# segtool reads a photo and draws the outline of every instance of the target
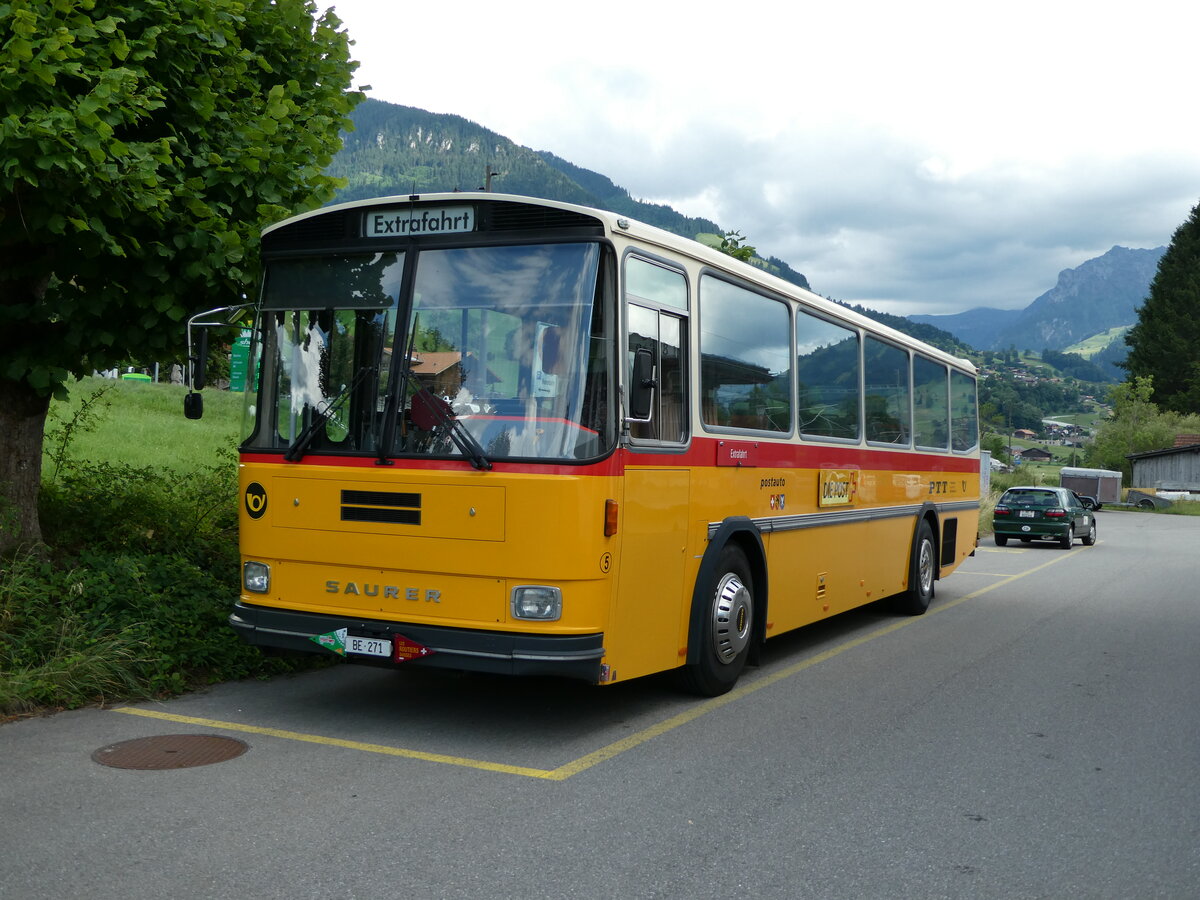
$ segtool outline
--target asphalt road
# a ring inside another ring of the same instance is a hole
[[[567,898],[1199,897],[1200,882],[1200,519],[1103,511],[1095,548],[985,544],[957,574],[941,583],[929,615],[911,620],[869,608],[773,641],[733,694],[708,702],[679,695],[662,677],[610,687],[346,667],[271,682],[230,684],[160,704],[77,711],[0,726],[0,898]],[[93,762],[92,753],[120,741],[176,734],[226,736],[249,744],[242,756],[209,765],[157,771],[118,769]]]

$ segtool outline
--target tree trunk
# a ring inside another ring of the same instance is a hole
[[[41,395],[25,383],[0,378],[0,557],[18,548],[39,545],[42,540],[38,510],[44,430],[51,397]]]

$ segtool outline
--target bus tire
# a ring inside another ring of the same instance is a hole
[[[935,577],[937,565],[937,551],[932,528],[927,520],[922,518],[918,524],[909,564],[909,588],[898,596],[896,606],[898,612],[909,615],[920,615],[926,612],[935,594]]]
[[[685,689],[702,696],[716,696],[726,693],[734,686],[746,664],[755,628],[755,606],[752,573],[744,553],[736,545],[728,544],[721,551],[715,572],[702,596],[704,604],[699,631],[700,643],[695,662],[684,667],[682,674]]]

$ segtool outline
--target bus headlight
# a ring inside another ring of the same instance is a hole
[[[243,567],[243,585],[246,591],[257,593],[265,593],[269,591],[270,585],[270,566],[264,563],[252,561],[246,561]]]
[[[560,588],[548,586],[525,585],[515,587],[512,592],[511,606],[513,617],[520,619],[530,619],[548,621],[559,620],[562,609],[562,597]]]

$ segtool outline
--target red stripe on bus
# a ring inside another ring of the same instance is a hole
[[[521,461],[492,460],[496,473],[610,477],[621,475],[625,466],[675,468],[716,468],[719,443],[756,444],[756,465],[743,468],[808,469],[853,468],[861,470],[888,471],[977,473],[980,461],[974,457],[900,449],[894,450],[869,447],[803,444],[730,438],[696,437],[685,451],[620,450],[599,462],[572,465]],[[394,458],[391,464],[380,464],[376,457],[307,455],[301,461],[290,463],[284,461],[281,453],[241,452],[241,462],[252,464],[279,464],[298,468],[309,467],[462,472],[467,464],[464,459],[439,459]]]

